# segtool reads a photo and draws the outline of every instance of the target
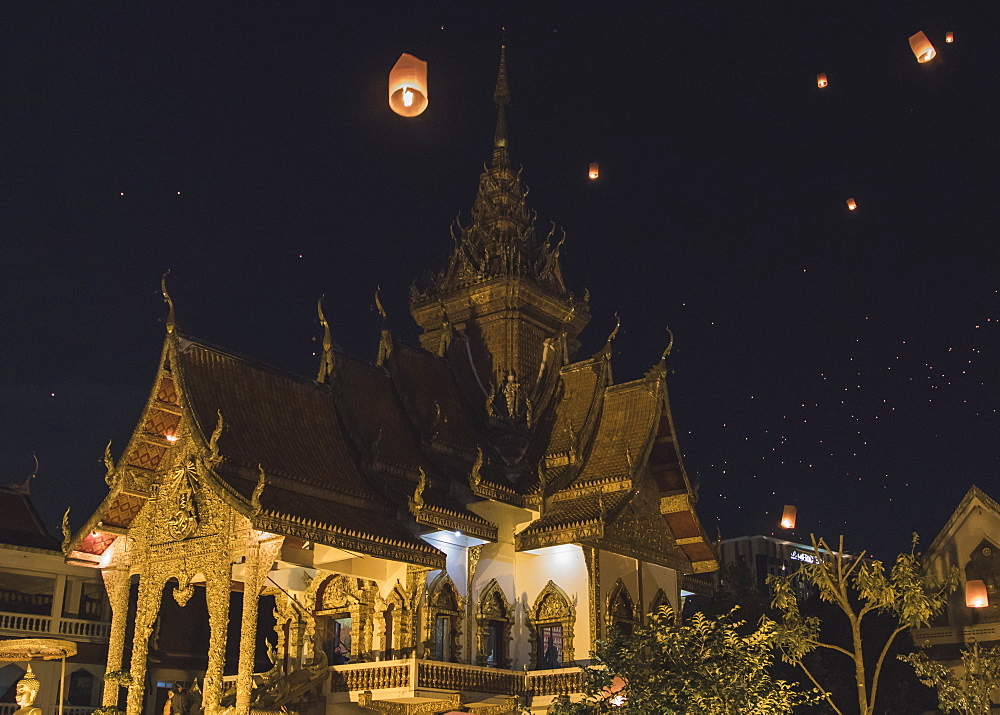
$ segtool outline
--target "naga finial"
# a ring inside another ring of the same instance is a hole
[[[224,426],[224,422],[221,410],[217,410],[217,422],[209,441],[209,448],[210,454],[209,459],[213,464],[218,462],[220,458],[218,450],[218,441],[222,433]]]
[[[614,315],[616,323],[614,328],[608,336],[605,348],[606,350],[610,349],[611,344],[617,335],[619,331],[621,323],[618,313],[616,312]]]
[[[317,303],[317,312],[319,321],[324,331],[322,347],[322,353],[318,370],[317,382],[324,382],[328,376],[332,373],[334,365],[332,346],[332,336],[328,322],[325,317],[322,306],[322,301],[326,295],[321,295]]]
[[[72,537],[72,532],[70,528],[69,517],[71,507],[68,506],[63,515],[61,525],[61,529],[63,537],[62,544],[62,550],[64,554],[67,553]]]
[[[168,307],[168,313],[166,321],[166,329],[168,333],[173,333],[176,327],[175,318],[175,311],[172,299],[167,290],[166,283],[166,278],[171,273],[169,269],[161,276],[161,290],[163,298]]]
[[[414,507],[420,509],[424,507],[425,503],[423,495],[428,483],[427,475],[423,468],[418,467],[419,475],[418,482],[413,495],[412,500]]]
[[[482,480],[481,469],[483,462],[483,451],[481,447],[477,447],[477,454],[470,473],[469,479],[470,487],[474,490],[480,485]]]
[[[111,453],[112,440],[110,438],[104,450],[103,461],[106,470],[105,477],[105,481],[108,487],[113,487],[115,483],[115,478],[114,474],[115,468],[114,462]]]
[[[33,471],[26,479],[23,483],[12,485],[11,488],[15,491],[22,494],[30,495],[30,486],[31,480],[37,476],[39,465],[37,455],[33,453],[33,458],[35,463],[35,467]]]
[[[387,321],[387,314],[384,308],[380,299],[380,293],[381,289],[380,286],[377,286],[374,297],[375,306],[380,315],[383,322]]]
[[[674,334],[672,330],[668,326],[665,328],[668,335],[668,343],[661,357],[661,362],[665,362],[666,358],[670,355],[674,344]]]
[[[262,505],[260,499],[264,489],[266,481],[266,475],[261,464],[258,464],[259,475],[257,483],[251,495],[251,505],[254,517],[262,512]]]

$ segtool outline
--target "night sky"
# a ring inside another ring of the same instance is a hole
[[[771,532],[806,540],[811,530],[889,559],[918,530],[927,546],[972,483],[1000,497],[1000,416],[998,409],[1000,166],[1000,14],[997,3],[832,2],[510,3],[101,2],[57,3],[13,0],[0,6],[0,482],[22,482],[41,463],[31,493],[53,532],[67,503],[77,528],[105,494],[101,456],[110,437],[116,459],[138,418],[156,370],[166,314],[158,284],[165,270],[182,331],[235,352],[312,377],[317,369],[315,300],[322,294],[336,341],[354,356],[375,359],[379,325],[372,294],[379,284],[394,335],[413,342],[418,332],[408,314],[408,286],[443,265],[452,245],[447,228],[458,213],[467,221],[482,164],[490,155],[495,116],[492,94],[504,24],[512,101],[507,114],[513,163],[522,165],[543,236],[552,220],[567,230],[562,270],[573,292],[590,291],[593,316],[579,358],[598,350],[621,315],[613,365],[616,382],[637,378],[658,360],[673,329],[671,403],[689,475],[700,482],[699,513],[711,537]],[[430,105],[418,119],[400,119],[386,107],[386,74],[404,50],[429,62]],[[924,30],[939,52],[929,64],[917,64],[906,39]],[[775,528],[783,503],[799,507],[799,528],[790,534]],[[586,179],[591,161],[600,162],[600,180]],[[829,87],[817,89],[818,72],[828,73]]]

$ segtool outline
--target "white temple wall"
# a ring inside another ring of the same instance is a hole
[[[641,614],[644,620],[652,609],[652,605],[658,590],[662,590],[666,596],[670,605],[675,611],[679,611],[679,575],[676,570],[658,565],[644,562],[642,566],[643,580],[643,594],[641,604]]]

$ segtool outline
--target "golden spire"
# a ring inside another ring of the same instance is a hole
[[[319,321],[324,331],[322,347],[322,353],[317,378],[317,382],[324,382],[328,376],[332,373],[334,365],[332,346],[332,338],[330,328],[323,312],[322,303],[325,296],[322,294],[317,303],[317,309]]]
[[[164,300],[168,306],[168,315],[166,321],[166,329],[168,333],[173,333],[176,327],[174,305],[166,287],[166,278],[171,271],[168,269],[161,278],[161,290]]]
[[[493,164],[495,168],[502,163],[503,167],[507,165],[507,149],[508,143],[505,116],[505,106],[510,102],[510,94],[505,63],[505,44],[502,44],[497,82],[494,94],[494,101],[498,109],[498,116],[495,134]]]

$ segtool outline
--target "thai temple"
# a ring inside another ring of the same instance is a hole
[[[446,265],[410,295],[410,312],[420,331],[419,346],[398,340],[384,321],[374,363],[340,352],[319,309],[325,339],[316,376],[289,375],[181,332],[169,296],[165,339],[146,406],[120,458],[106,457],[107,497],[75,534],[65,525],[64,552],[69,563],[101,570],[112,612],[103,705],[133,715],[161,715],[168,683],[208,713],[282,710],[311,715],[346,713],[540,713],[558,696],[579,693],[592,649],[615,628],[630,630],[661,605],[680,606],[681,590],[717,568],[716,555],[695,511],[695,493],[684,469],[667,394],[667,352],[638,380],[616,384],[612,378],[612,335],[597,354],[578,356],[579,336],[589,322],[589,297],[572,294],[560,266],[561,237],[538,234],[519,171],[511,169],[505,111],[511,98],[502,54],[494,98],[498,115],[491,156],[481,175],[469,222],[453,233],[454,249]],[[172,661],[164,644],[183,630],[169,619],[197,613],[198,656]]]

